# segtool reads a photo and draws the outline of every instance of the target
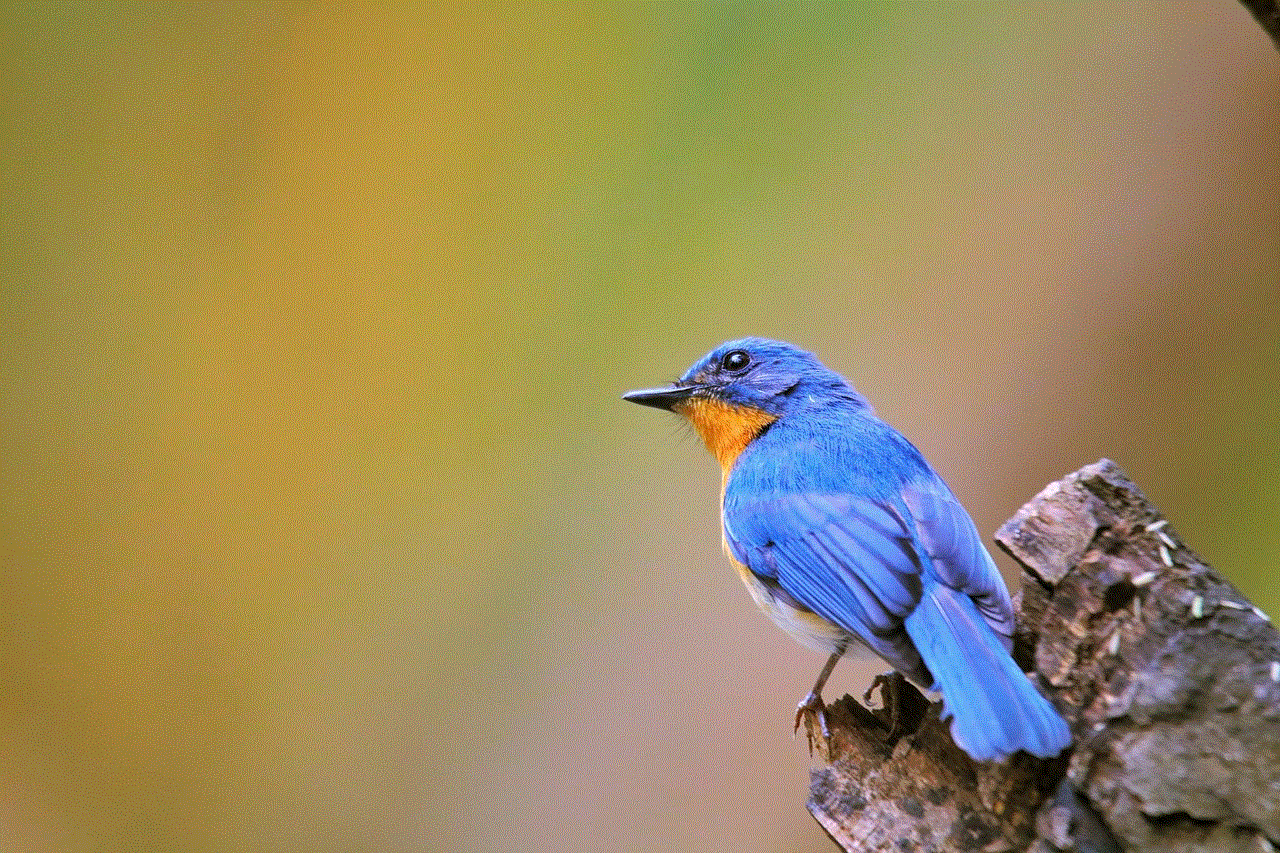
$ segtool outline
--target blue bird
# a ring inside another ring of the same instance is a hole
[[[1072,742],[1066,723],[1009,655],[1015,623],[1009,594],[969,515],[914,445],[876,415],[868,401],[843,378],[791,344],[759,337],[725,342],[702,358],[670,387],[628,392],[625,400],[678,413],[689,420],[723,468],[722,519],[724,548],[757,605],[796,640],[830,655],[813,688],[797,708],[796,726],[805,712],[816,712],[826,729],[820,690],[845,652],[873,652],[921,688],[941,693],[953,740],[976,761],[1002,759],[1021,749],[1040,758],[1055,756]]]

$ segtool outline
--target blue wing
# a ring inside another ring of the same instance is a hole
[[[1014,629],[1013,611],[1006,587],[973,522],[950,490],[909,443],[881,422],[861,419],[848,437],[861,451],[861,457],[850,458],[841,435],[803,440],[782,436],[789,448],[783,455],[771,448],[742,454],[726,486],[723,513],[725,539],[733,556],[761,578],[774,583],[797,602],[863,639],[870,647],[905,674],[930,687],[914,650],[900,636],[905,618],[920,602],[924,583],[932,579],[973,599],[984,619],[1008,649]],[[779,455],[789,461],[779,474]]]
[[[921,567],[902,510],[890,504],[831,492],[798,492],[753,496],[748,492],[738,492],[726,490],[724,514],[725,539],[733,556],[758,576],[777,585],[795,601],[861,639],[874,652],[904,674],[928,688],[932,681],[902,623],[919,602],[922,592]]]
[[[987,623],[998,636],[1006,649],[1010,648],[1015,627],[1013,609],[1005,583],[972,520],[943,481],[937,475],[914,481],[903,488],[902,497],[911,518],[916,545],[927,557],[933,576],[945,586],[963,593],[973,600]]]
[[[981,761],[1024,749],[1042,757],[1056,754],[1071,741],[1066,724],[1008,656],[1015,621],[1007,589],[972,520],[945,484],[904,440],[883,431],[871,438],[891,438],[861,452],[879,454],[871,468],[850,465],[850,459],[813,442],[792,443],[788,462],[768,464],[771,455],[743,453],[726,484],[723,512],[725,539],[732,556],[765,582],[777,586],[793,600],[854,635],[896,669],[923,687],[941,690],[957,744]]]

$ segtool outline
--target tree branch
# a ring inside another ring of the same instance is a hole
[[[996,541],[1024,567],[1015,655],[1052,697],[1072,727],[1076,745],[1066,756],[1044,762],[1019,753],[1006,763],[974,763],[952,743],[938,710],[903,681],[896,686],[910,697],[895,722],[846,696],[828,709],[831,742],[815,739],[830,766],[813,771],[809,809],[834,840],[849,851],[931,850],[1274,851],[1280,838],[1280,636],[1267,618],[1184,544],[1133,483],[1110,461],[1102,460],[1050,485],[999,529]]]
[[[1240,0],[1242,4],[1251,13],[1262,28],[1272,39],[1280,49],[1280,5],[1274,0]]]

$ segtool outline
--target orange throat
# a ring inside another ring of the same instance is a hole
[[[674,406],[674,410],[689,420],[720,463],[726,475],[741,451],[776,420],[775,416],[755,408],[732,405],[718,400],[702,397],[692,397]]]

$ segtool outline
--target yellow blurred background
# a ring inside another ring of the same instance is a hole
[[[721,339],[751,333],[794,339],[848,376],[927,453],[988,534],[1047,482],[1105,455],[1116,459],[1170,517],[1174,530],[1270,612],[1280,612],[1280,387],[1280,60],[1264,34],[1235,2],[1167,5],[626,5],[622,6],[4,5],[2,32],[2,354],[0,848],[13,851],[448,851],[830,850],[803,808],[810,760],[788,721],[821,662],[759,616],[718,551],[716,464],[674,419],[622,403],[621,391],[669,380]],[[842,664],[828,693],[861,692],[875,665]]]

